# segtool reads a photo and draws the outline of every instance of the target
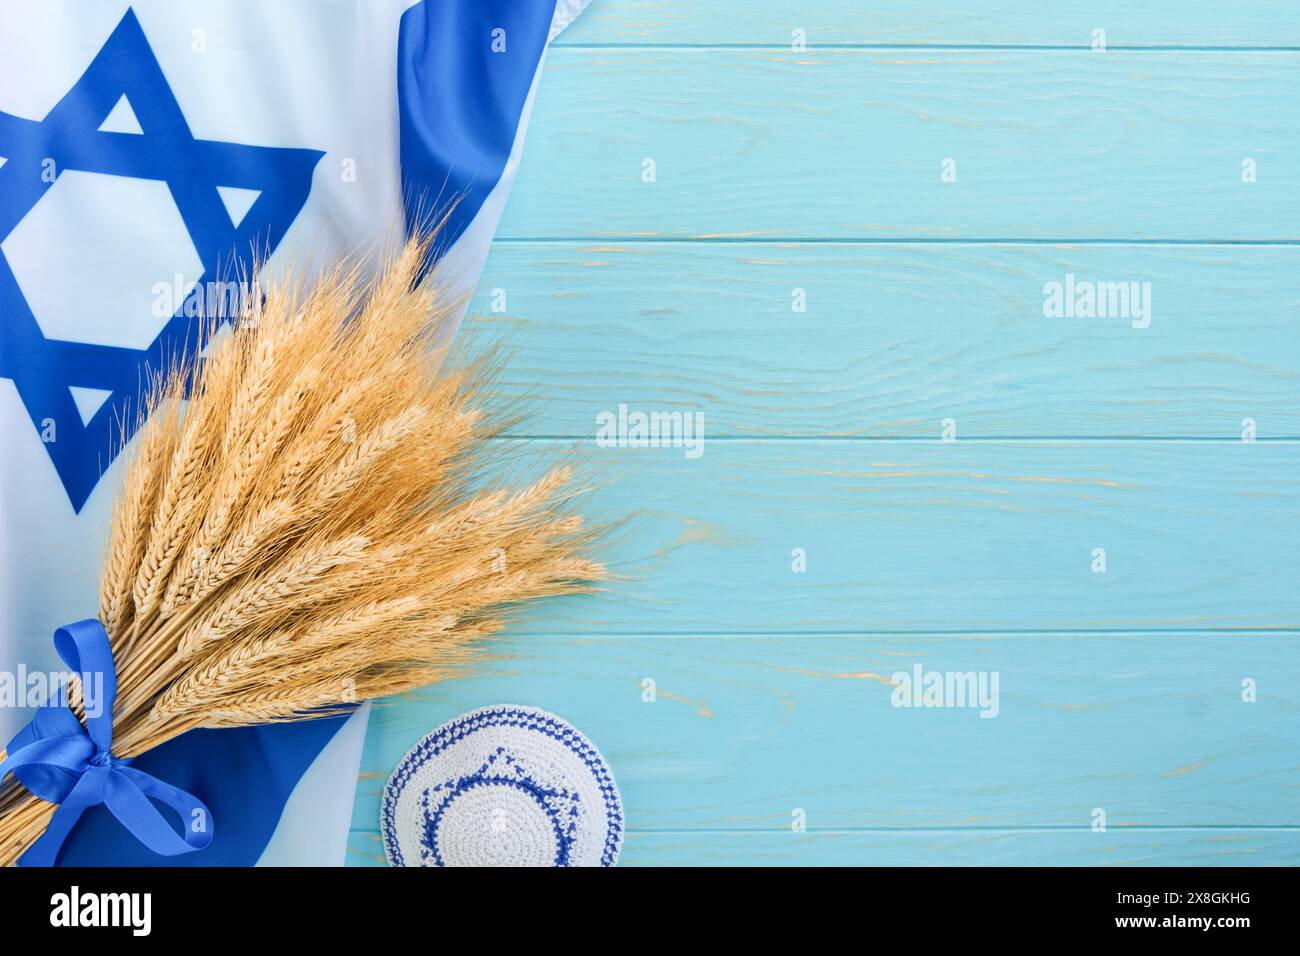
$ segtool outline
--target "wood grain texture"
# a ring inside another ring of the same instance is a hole
[[[473,675],[376,708],[369,730],[347,862],[382,865],[376,810],[384,781],[404,752],[436,724],[480,705],[514,702],[555,710],[585,732],[610,760],[628,811],[624,864],[1275,865],[1300,862],[1298,725],[1300,528],[1300,122],[1300,19],[1293,4],[1100,3],[1081,8],[1006,0],[978,3],[596,0],[548,55],[518,179],[467,327],[515,347],[505,387],[537,408],[512,445],[528,463],[572,448],[601,486],[583,506],[598,521],[632,515],[605,553],[619,577],[604,594],[537,607],[509,629]],[[999,715],[891,707],[889,678],[920,663],[926,670],[999,673]],[[1043,284],[1067,275],[1099,282],[1151,281],[1152,323],[1043,317]],[[596,415],[624,403],[637,410],[704,413],[705,451],[595,448]],[[1088,52],[1094,27],[1106,29],[1108,53]],[[1259,442],[1240,442],[1243,418],[1257,422]],[[937,441],[945,418],[956,420],[957,442]],[[957,182],[940,181],[943,159],[956,159]],[[808,833],[789,831],[794,809],[806,812]],[[792,29],[806,30],[808,51],[790,50]],[[1097,807],[1107,812],[1107,832],[1089,830]],[[1093,573],[1094,548],[1106,549],[1106,574]],[[1256,160],[1258,181],[1241,181],[1245,158]],[[807,571],[791,571],[794,548],[805,549]],[[1256,703],[1241,700],[1246,678],[1258,683]],[[791,311],[793,289],[805,291],[807,311]]]
[[[600,638],[521,636],[494,643],[492,651],[509,659],[483,662],[478,674],[375,709],[353,827],[377,827],[382,784],[403,755],[436,723],[477,707],[506,702],[558,709],[597,745],[615,770],[632,830],[790,830],[794,810],[803,810],[808,829],[1090,827],[1095,807],[1104,809],[1106,826],[1300,826],[1293,795],[1300,786],[1300,713],[1291,691],[1300,684],[1300,636],[1292,634],[1047,634],[1023,635],[777,635],[728,639],[695,636]],[[977,707],[917,709],[894,706],[891,676],[920,664],[923,670],[998,673],[997,716],[984,719]],[[1242,680],[1256,680],[1258,701],[1242,702]]]
[[[509,394],[538,396],[535,415],[520,432],[541,435],[591,436],[599,413],[624,403],[647,408],[700,410],[710,435],[937,437],[944,418],[954,418],[964,436],[1238,437],[1243,417],[1255,419],[1260,437],[1300,437],[1300,247],[934,245],[587,243],[522,242],[498,245],[491,254],[468,327],[504,340],[515,353],[505,375]],[[1134,329],[1135,318],[1045,318],[1043,286],[1071,275],[1091,282],[1150,282],[1151,323]],[[793,312],[796,290],[803,290],[806,312]]]
[[[1300,67],[1300,52],[840,51],[668,49],[607,51],[569,48],[551,51],[537,100],[524,163],[498,235],[505,237],[643,238],[1036,239],[1295,240],[1300,234],[1300,124],[1296,124],[1293,90]],[[1257,162],[1258,182],[1242,183],[1240,164],[1248,157]],[[957,161],[957,182],[941,182],[941,164],[946,157]],[[654,159],[656,182],[641,181],[645,159]]]
[[[627,865],[680,865],[684,859],[702,865],[826,866],[830,865],[949,866],[1205,866],[1292,866],[1300,852],[1300,830],[1265,831],[1210,829],[1167,831],[1109,829],[1105,834],[1077,829],[1068,831],[969,831],[806,834],[748,834],[731,831],[699,836],[688,834],[629,834],[627,848],[621,862]]]
[[[557,45],[625,43],[686,44],[753,44],[790,46],[792,29],[802,28],[811,47],[841,44],[1002,45],[1046,44],[1087,47],[1095,28],[1104,28],[1111,47],[1136,45],[1259,46],[1300,45],[1300,20],[1292,3],[1282,0],[1236,5],[1229,10],[1219,3],[1163,0],[1138,4],[1119,0],[1094,0],[1086,5],[1047,4],[1033,0],[993,0],[986,2],[917,3],[913,0],[817,0],[780,0],[758,3],[747,0],[595,0],[587,11],[557,41]]]
[[[1086,829],[1044,831],[963,829],[946,831],[808,832],[801,834],[727,830],[707,832],[628,832],[619,862],[623,866],[925,866],[1292,866],[1300,852],[1300,830],[1262,830],[1204,829],[1186,830],[1112,829],[1100,834]],[[347,856],[348,865],[385,866],[379,834],[371,829],[351,833]]]
[[[634,516],[611,540],[604,556],[624,580],[613,582],[606,593],[558,600],[528,613],[529,632],[800,631],[1172,628],[1294,628],[1300,625],[1300,554],[1296,550],[1300,444],[1289,442],[894,442],[736,440],[710,443],[701,459],[687,459],[681,449],[586,449],[593,471],[607,483],[584,506],[594,522]],[[1107,550],[1107,573],[1091,571],[1095,548]],[[791,572],[795,548],[806,552],[807,572]],[[539,452],[553,454],[551,443],[538,443]]]

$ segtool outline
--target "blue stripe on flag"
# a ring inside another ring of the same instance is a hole
[[[468,2],[431,2],[425,0],[403,14],[399,36],[398,75],[402,177],[408,231],[413,232],[451,210],[438,239],[438,250],[444,251],[464,232],[501,177],[510,155],[528,94],[547,43],[555,6],[554,0],[472,0]]]

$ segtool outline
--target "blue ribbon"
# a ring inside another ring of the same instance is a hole
[[[102,679],[102,691],[94,701],[94,715],[87,710],[85,726],[59,696],[51,704],[38,708],[32,721],[9,742],[7,759],[0,765],[0,782],[9,771],[38,798],[59,805],[43,834],[18,861],[22,866],[52,866],[62,845],[81,815],[89,808],[103,803],[122,825],[150,850],[168,857],[206,848],[212,840],[212,819],[205,805],[193,796],[133,767],[112,754],[112,713],[117,687],[115,666],[107,633],[99,621],[90,619],[55,630],[53,641],[58,655],[82,679],[84,692],[96,687],[96,679]],[[184,835],[179,834],[152,803],[152,798],[180,814]]]

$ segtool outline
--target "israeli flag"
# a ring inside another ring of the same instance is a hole
[[[457,200],[438,249],[447,276],[470,285],[476,281],[514,176],[546,46],[583,9],[587,0],[78,0],[0,0],[0,664],[14,699],[0,701],[0,744],[31,719],[18,677],[60,669],[50,643],[54,628],[94,614],[104,537],[122,462],[113,449],[122,417],[133,417],[147,366],[185,342],[195,314],[210,311],[213,286],[269,251],[269,263],[325,263],[341,254],[394,246],[430,212]],[[100,806],[84,814],[58,859],[67,865],[336,865],[343,862],[367,714],[364,706],[350,716],[252,729],[192,732],[137,759],[135,766],[202,798],[212,810],[216,837],[208,849],[172,858],[159,858],[139,844]]]

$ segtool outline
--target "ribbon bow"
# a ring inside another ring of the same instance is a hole
[[[0,766],[0,782],[9,771],[38,798],[59,805],[42,836],[28,849],[18,863],[24,866],[51,866],[70,831],[86,809],[103,803],[127,830],[151,850],[167,857],[205,848],[212,840],[212,822],[207,808],[197,798],[129,765],[112,753],[112,712],[116,694],[116,671],[107,633],[99,621],[90,619],[57,629],[52,637],[56,651],[72,671],[82,676],[83,688],[91,687],[92,678],[103,677],[93,716],[88,709],[84,725],[62,700],[62,693],[50,704],[38,708],[32,721],[8,743],[8,756]],[[180,814],[184,835],[179,834],[152,803],[151,797]]]

